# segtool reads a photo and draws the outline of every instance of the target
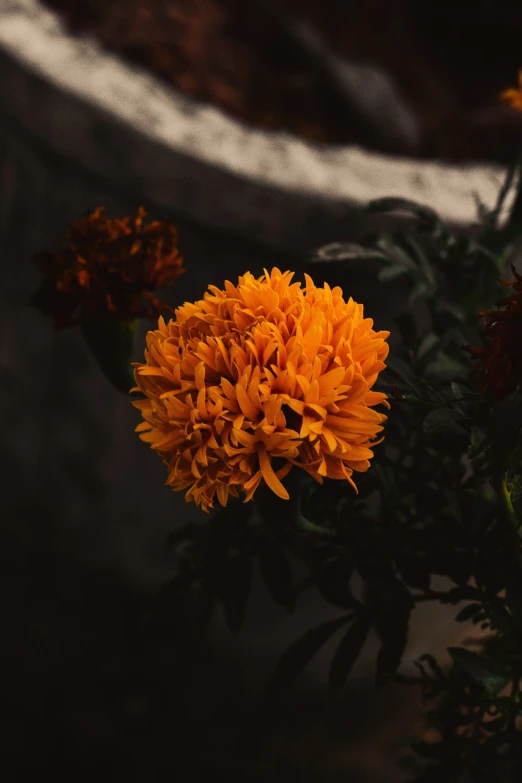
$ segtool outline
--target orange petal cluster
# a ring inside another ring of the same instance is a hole
[[[499,96],[502,101],[512,108],[522,111],[522,68],[518,74],[518,80],[519,84],[518,88],[509,88],[502,91]]]
[[[234,285],[227,280],[224,290],[211,285],[202,300],[182,305],[167,324],[161,317],[157,329],[148,333],[144,364],[135,363],[136,390],[145,396],[133,403],[141,412],[144,421],[136,427],[141,439],[161,456],[168,467],[167,483],[175,490],[186,490],[186,498],[208,511],[216,497],[223,506],[241,490],[248,502],[263,481],[278,497],[289,499],[282,480],[294,466],[305,470],[321,484],[323,477],[348,480],[356,490],[351,474],[368,470],[376,437],[387,417],[373,408],[381,403],[389,407],[385,393],[371,391],[388,355],[387,331],[374,331],[372,320],[363,316],[363,306],[350,298],[346,303],[341,288],[317,287],[307,274],[304,287],[292,281],[293,273],[273,269],[257,279],[249,271]]]
[[[469,346],[465,348],[480,363],[477,369],[483,390],[499,400],[515,390],[522,377],[522,278],[512,266],[515,279],[508,281],[500,281],[503,286],[514,288],[514,293],[498,303],[499,310],[490,309],[481,312],[480,316],[485,319],[485,330],[488,341],[487,347]]]
[[[139,317],[157,317],[165,306],[151,292],[169,286],[184,271],[182,258],[177,247],[177,226],[169,221],[143,221],[147,213],[143,206],[139,208],[136,215],[116,219],[105,216],[105,207],[98,207],[91,213],[75,222],[66,233],[64,245],[61,249],[38,254],[35,259],[43,274],[41,285],[33,299],[35,306],[54,318],[58,328],[74,324],[83,315],[112,313],[128,319]]]

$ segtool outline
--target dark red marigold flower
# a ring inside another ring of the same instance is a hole
[[[503,398],[515,390],[522,377],[522,278],[512,265],[511,268],[515,279],[510,281],[500,281],[502,285],[514,288],[514,293],[498,303],[499,310],[491,309],[483,311],[479,315],[485,319],[485,331],[488,343],[485,347],[469,346],[465,348],[480,363],[477,369],[483,390],[497,399]]]
[[[138,317],[157,318],[167,307],[152,293],[171,284],[185,271],[177,243],[178,233],[176,225],[169,221],[143,221],[147,213],[143,206],[139,208],[136,215],[119,219],[106,217],[104,207],[97,207],[93,212],[75,222],[67,231],[62,249],[40,253],[34,259],[43,274],[42,282],[33,299],[33,303],[45,314],[53,317],[58,328],[74,325],[84,316],[109,313],[131,320]]]

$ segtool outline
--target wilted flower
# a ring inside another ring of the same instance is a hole
[[[502,91],[499,96],[500,99],[512,108],[519,110],[522,110],[522,68],[518,74],[518,78],[519,84],[518,88],[509,88]]]
[[[484,391],[499,399],[513,392],[522,378],[522,279],[513,266],[511,266],[515,279],[510,281],[500,281],[502,285],[514,288],[515,292],[497,304],[504,309],[498,310],[492,309],[480,312],[480,316],[484,318],[486,335],[489,339],[486,347],[470,346],[465,349],[475,358],[480,360],[478,372]]]
[[[127,319],[139,317],[157,317],[165,306],[151,292],[171,284],[183,271],[182,260],[177,245],[177,227],[171,222],[152,221],[144,224],[146,209],[139,208],[136,216],[118,219],[105,217],[105,207],[98,207],[91,213],[75,222],[67,231],[63,249],[41,253],[34,259],[43,272],[42,283],[34,298],[34,304],[46,314],[53,316],[58,327],[73,325],[81,316],[112,313]]]
[[[135,379],[145,398],[133,403],[141,412],[144,420],[137,428],[141,438],[163,458],[168,468],[167,484],[176,490],[186,489],[186,500],[201,505],[206,512],[212,506],[215,494],[222,506],[241,489],[247,502],[263,481],[283,500],[289,497],[281,481],[294,466],[302,468],[322,484],[323,477],[348,480],[355,490],[352,473],[367,471],[385,415],[372,409],[381,403],[389,407],[384,393],[371,391],[388,355],[387,331],[374,332],[372,320],[363,318],[363,306],[350,299],[345,303],[340,287],[317,288],[307,274],[305,287],[291,281],[294,273],[274,269],[257,279],[248,272],[234,285],[227,280],[224,291],[212,285],[201,301],[183,304],[168,323],[160,318],[157,330],[148,332],[144,364],[136,363]]]

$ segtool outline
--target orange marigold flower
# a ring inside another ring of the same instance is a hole
[[[234,285],[226,280],[224,291],[212,285],[201,301],[183,304],[167,324],[161,317],[157,329],[148,333],[144,364],[135,363],[135,379],[144,398],[133,403],[141,412],[144,420],[137,428],[141,438],[162,457],[168,468],[167,484],[176,490],[186,490],[186,498],[208,511],[216,495],[222,505],[240,489],[248,502],[263,481],[283,500],[289,497],[281,481],[294,466],[302,468],[322,484],[323,477],[348,480],[356,491],[352,473],[368,470],[377,436],[387,416],[372,409],[381,403],[389,407],[385,394],[372,390],[388,354],[387,331],[373,331],[373,320],[363,317],[363,307],[351,298],[346,302],[339,287],[317,288],[307,274],[305,287],[291,281],[294,273],[271,269],[258,279],[248,272]]]
[[[135,217],[107,218],[104,207],[98,207],[91,213],[75,222],[67,231],[63,249],[38,254],[35,259],[44,276],[33,301],[45,314],[53,316],[58,328],[74,324],[82,315],[113,313],[131,319],[138,317],[158,317],[165,305],[151,293],[170,284],[184,271],[182,258],[177,247],[177,227],[171,222],[152,221],[145,224],[146,210],[140,206]]]
[[[514,288],[515,292],[496,305],[506,309],[498,310],[493,309],[482,311],[479,315],[485,319],[485,332],[490,341],[486,347],[470,346],[465,348],[474,358],[480,361],[478,372],[484,391],[499,399],[513,392],[522,378],[522,277],[516,272],[515,268],[511,266],[515,279],[508,281],[500,281],[503,286]]]
[[[518,80],[519,84],[518,88],[510,88],[503,90],[498,97],[510,107],[518,110],[522,110],[522,68],[518,74]]]

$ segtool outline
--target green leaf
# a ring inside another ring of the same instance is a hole
[[[482,610],[481,604],[476,603],[472,603],[463,608],[457,615],[455,619],[459,622],[463,622],[473,618]]]
[[[385,235],[379,236],[376,242],[376,247],[385,254],[386,258],[384,260],[404,267],[414,273],[418,274],[418,269],[416,261],[412,258],[408,249],[404,247],[403,235],[399,234],[392,239]]]
[[[501,214],[505,199],[512,187],[517,173],[520,169],[520,166],[522,162],[522,156],[519,152],[514,162],[509,167],[504,182],[500,188],[496,204],[493,210],[488,213],[486,221],[487,228],[498,228],[500,214]]]
[[[332,696],[338,693],[345,685],[349,675],[361,652],[367,637],[370,628],[369,624],[365,618],[357,618],[352,623],[345,634],[340,641],[332,660],[330,667],[328,679],[328,694]]]
[[[422,297],[426,297],[432,293],[431,289],[428,283],[424,280],[419,280],[413,287],[409,297],[409,306],[412,306],[416,300]]]
[[[368,572],[365,577],[366,586],[366,602],[370,617],[382,643],[376,662],[376,682],[377,686],[384,684],[395,672],[399,665],[407,642],[410,614],[414,605],[411,593],[401,581],[391,573],[374,573]]]
[[[364,210],[371,212],[404,212],[434,224],[439,221],[437,213],[433,210],[417,203],[403,198],[393,197],[386,197],[370,201]]]
[[[307,519],[304,515],[299,512],[297,516],[298,524],[300,528],[308,533],[319,535],[319,536],[332,539],[337,537],[335,531],[329,529]]]
[[[456,381],[451,381],[451,384],[450,384],[453,396],[455,400],[460,400],[466,396],[467,389],[461,384],[454,382]]]
[[[413,553],[401,553],[397,558],[398,567],[403,580],[407,585],[413,587],[426,591],[429,589],[430,581],[430,575],[428,567],[423,557]]]
[[[252,558],[247,554],[242,552],[226,558],[218,564],[212,580],[215,593],[222,605],[229,630],[234,634],[238,633],[244,622],[251,584],[253,569]]]
[[[417,324],[413,315],[408,310],[404,310],[395,320],[400,332],[402,340],[407,346],[412,346],[417,340]]]
[[[480,601],[482,596],[481,592],[474,586],[466,584],[462,584],[448,591],[448,593],[441,599],[441,603],[454,605],[462,601]]]
[[[413,236],[410,234],[403,237],[403,243],[407,249],[415,259],[427,285],[430,294],[434,292],[436,288],[436,278],[432,265],[421,246],[416,241]]]
[[[522,619],[522,585],[517,574],[513,574],[509,580],[506,593],[506,601],[512,613],[513,631],[516,633],[521,634]]]
[[[388,356],[386,360],[387,370],[385,371],[392,374],[409,388],[413,390],[418,396],[422,396],[420,382],[409,364],[397,356]]]
[[[444,515],[451,517],[458,523],[462,525],[462,513],[459,498],[457,494],[453,489],[444,486],[443,495],[447,502],[447,506],[442,506],[441,510]]]
[[[446,428],[448,424],[462,418],[462,415],[453,409],[448,407],[441,407],[430,411],[423,421],[422,426],[423,432],[427,434],[439,429]]]
[[[416,666],[420,669],[425,677],[425,673],[422,664],[426,663],[436,681],[442,684],[446,682],[447,678],[445,674],[437,662],[434,656],[430,654],[424,654],[417,659],[419,660],[414,662]]]
[[[292,572],[289,559],[282,547],[268,538],[264,538],[260,547],[258,562],[262,579],[268,591],[275,602],[291,613],[294,608],[294,602]]]
[[[483,724],[484,729],[490,733],[493,734],[506,728],[508,720],[507,716],[501,715],[499,717],[484,723]]]
[[[406,267],[400,264],[390,264],[390,265],[381,270],[378,274],[378,280],[383,283],[392,281],[405,274],[411,271]]]
[[[365,260],[394,261],[388,254],[372,247],[368,247],[357,243],[345,243],[335,242],[324,246],[315,251],[312,257],[312,263],[337,262],[342,261]]]
[[[448,651],[455,665],[470,676],[478,683],[483,686],[490,696],[497,697],[509,684],[513,676],[512,672],[506,667],[488,656],[480,654],[461,648],[449,647]]]
[[[352,619],[354,614],[350,613],[334,620],[328,621],[308,631],[282,655],[268,684],[269,691],[273,692],[285,689],[300,675],[310,661],[328,641],[335,632]]]
[[[475,425],[472,425],[470,443],[468,450],[468,459],[473,460],[481,454],[485,452],[489,445],[489,441],[485,431]]]
[[[383,617],[377,627],[382,643],[376,662],[376,687],[386,684],[390,679],[391,675],[395,674],[401,662],[407,644],[411,607],[407,605],[389,606],[386,621]]]
[[[443,299],[439,299],[437,303],[438,310],[442,313],[448,314],[453,317],[455,321],[459,324],[463,323],[466,320],[466,316],[460,303],[451,302],[451,301]],[[446,324],[448,319],[446,314]]]
[[[422,340],[417,349],[417,360],[429,359],[440,347],[440,339],[435,333],[428,333]]]
[[[117,316],[103,315],[92,315],[82,317],[80,324],[81,330],[88,346],[107,378],[117,390],[127,394],[135,384],[131,363],[137,324],[137,320],[128,321]]]
[[[448,381],[455,380],[455,378],[462,378],[466,375],[467,371],[463,364],[444,353],[440,352],[438,355],[436,360],[426,368],[426,374],[431,377],[435,378],[439,381],[447,380]]]
[[[346,559],[337,557],[333,557],[322,564],[315,575],[316,586],[324,600],[331,605],[347,610],[353,609],[357,606],[357,602],[354,598],[351,589],[351,582],[353,571],[353,565]]]

